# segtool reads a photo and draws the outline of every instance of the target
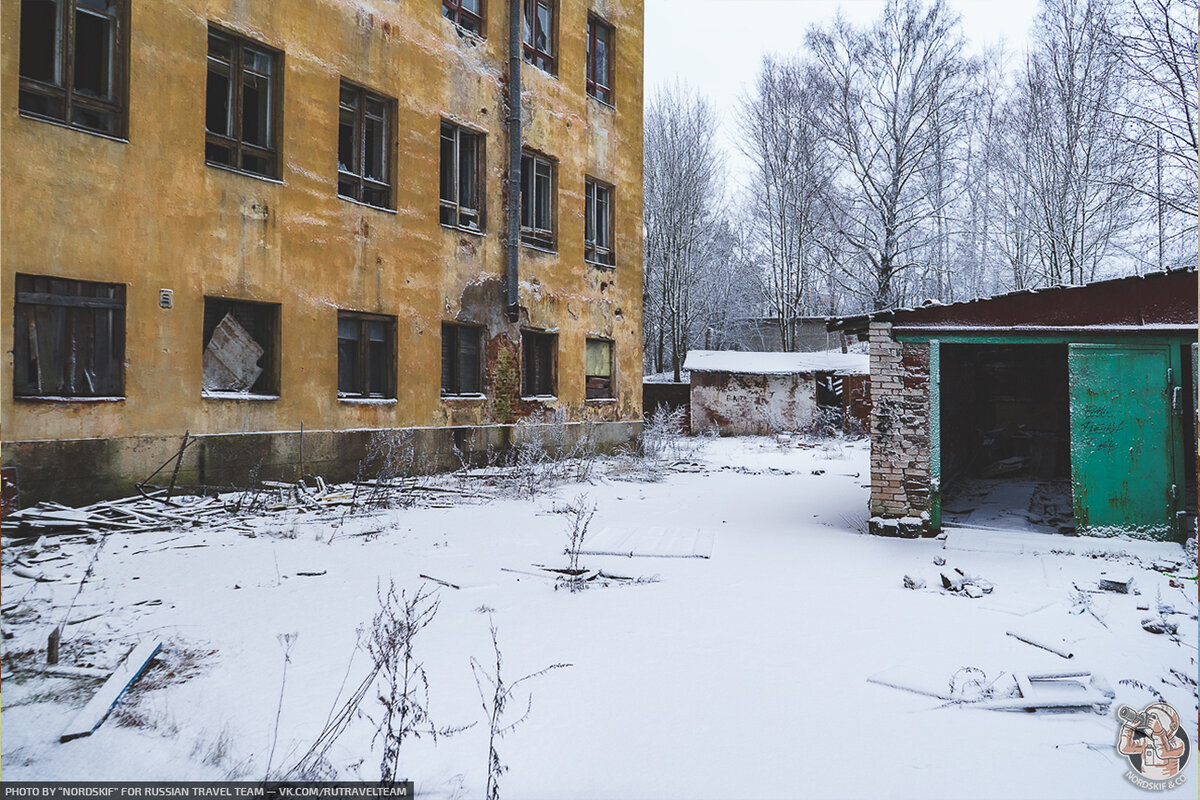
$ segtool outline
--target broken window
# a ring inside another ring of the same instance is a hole
[[[588,19],[587,54],[587,70],[586,89],[588,94],[608,104],[612,104],[612,49],[614,28],[593,14]]]
[[[446,396],[479,394],[481,390],[482,367],[481,358],[481,329],[475,326],[450,323],[442,323],[442,334],[441,395]]]
[[[13,393],[15,397],[123,397],[125,307],[125,286],[18,274],[15,280]]]
[[[554,204],[553,200],[555,164],[542,156],[526,152],[522,157],[521,170],[521,233],[522,243],[553,249],[555,244],[554,231]]]
[[[552,396],[556,394],[555,367],[555,356],[557,348],[557,335],[523,330],[522,335],[522,394],[526,396]]]
[[[555,0],[524,0],[524,25],[523,44],[524,60],[552,74],[556,72],[554,51],[555,17]]]
[[[278,377],[279,305],[205,297],[203,339],[203,389],[205,393],[226,392],[266,396],[278,395]]]
[[[125,80],[127,41],[127,3],[116,0],[21,0],[19,71],[20,75],[19,108],[23,114],[61,122],[80,129],[124,137],[127,118]]]
[[[482,0],[443,0],[442,7],[443,16],[452,21],[459,27],[472,33],[483,36],[483,15]]]
[[[440,191],[440,220],[442,224],[477,231],[483,230],[483,220],[481,212],[482,181],[481,158],[483,147],[483,135],[444,121],[441,126]]]
[[[277,119],[278,95],[278,77],[281,55],[278,51],[210,26],[208,37],[208,66],[206,100],[206,162],[266,177],[278,177]]]
[[[337,188],[339,196],[382,208],[391,208],[391,154],[393,101],[342,80],[340,89],[338,143],[338,175]]]
[[[611,340],[593,339],[587,339],[586,344],[585,367],[586,382],[585,399],[605,399],[614,397],[612,376],[613,370],[612,356],[613,352],[613,344]]]
[[[340,397],[379,398],[395,398],[395,339],[396,317],[339,311],[338,316],[338,392]]]
[[[585,182],[585,259],[591,262],[612,266],[615,262],[612,246],[612,188],[589,178]]]

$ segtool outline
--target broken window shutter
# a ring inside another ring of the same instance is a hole
[[[458,376],[460,393],[476,393],[480,391],[479,386],[480,368],[479,335],[477,330],[469,328],[459,328],[458,332],[459,346],[459,372]]]
[[[443,393],[452,394],[457,392],[455,377],[455,357],[457,346],[455,340],[456,327],[449,325],[443,325],[441,348],[442,353],[441,368],[441,388]]]

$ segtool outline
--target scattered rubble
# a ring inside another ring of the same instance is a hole
[[[1176,623],[1167,620],[1162,616],[1144,618],[1141,622],[1143,629],[1151,633],[1174,635],[1177,631],[1178,627]]]

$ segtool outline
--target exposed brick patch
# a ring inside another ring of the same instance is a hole
[[[871,532],[888,535],[913,536],[928,532],[927,512],[930,508],[930,494],[929,345],[921,343],[897,343],[891,336],[891,326],[887,323],[874,323],[870,326],[871,388],[873,407],[871,417],[871,459],[872,489],[870,507],[872,517],[881,519],[871,523]]]

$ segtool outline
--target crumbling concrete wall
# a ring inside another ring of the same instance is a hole
[[[812,375],[768,375],[691,371],[691,430],[697,433],[715,429],[722,435],[766,435],[774,432],[805,429],[812,425],[817,410],[815,381]]]
[[[290,481],[318,475],[330,482],[341,482],[372,474],[379,465],[372,459],[372,439],[391,435],[404,443],[405,455],[422,473],[460,468],[463,461],[477,465],[504,455],[506,450],[526,437],[561,438],[567,448],[584,435],[596,453],[607,453],[626,446],[640,434],[641,422],[571,422],[563,424],[545,423],[427,428],[285,431],[239,434],[204,434],[186,448],[176,479],[179,487],[252,487],[262,480]],[[183,442],[182,436],[138,436],[126,437],[4,443],[6,476],[13,478],[20,492],[20,505],[26,506],[47,500],[78,505],[136,494],[136,482],[146,479],[155,468],[176,456]],[[174,470],[173,461],[149,483],[167,486]]]
[[[930,349],[927,343],[899,343],[892,338],[890,324],[875,322],[870,325],[871,413],[871,469],[870,528],[873,533],[912,536],[928,533],[932,491],[930,402]]]
[[[0,108],[0,240],[4,302],[0,304],[0,417],[6,466],[33,449],[81,451],[102,440],[293,431],[507,424],[542,411],[566,410],[571,420],[622,422],[627,430],[641,419],[642,177],[642,0],[561,0],[557,5],[557,76],[524,66],[524,142],[555,160],[555,251],[520,248],[519,322],[504,319],[504,207],[507,197],[507,1],[486,2],[485,37],[463,33],[442,16],[440,3],[313,0],[159,0],[135,4],[129,40],[128,142],[25,117],[18,112],[20,3],[0,3],[0,81],[6,102]],[[14,290],[17,272],[126,285],[124,397],[95,402],[13,398]],[[210,23],[281,51],[280,178],[272,181],[208,165],[204,155],[207,30]],[[278,304],[278,396],[251,399],[205,396],[201,388],[205,297]],[[394,210],[373,208],[337,196],[338,96],[343,78],[395,100]],[[396,399],[363,403],[337,393],[337,317],[339,309],[396,317]],[[484,135],[483,232],[440,225],[438,193],[442,119],[469,127]],[[451,320],[487,330],[485,399],[447,400],[440,395],[440,325]],[[558,334],[556,400],[521,400],[519,331],[525,326]],[[584,189],[587,176],[614,186],[614,267],[584,264]],[[594,11],[616,28],[612,106],[585,95],[587,16]],[[585,400],[585,341],[592,336],[614,341],[614,399]],[[158,464],[120,444],[121,458],[96,460],[102,483],[142,477]],[[161,289],[174,290],[173,308],[159,308]]]

